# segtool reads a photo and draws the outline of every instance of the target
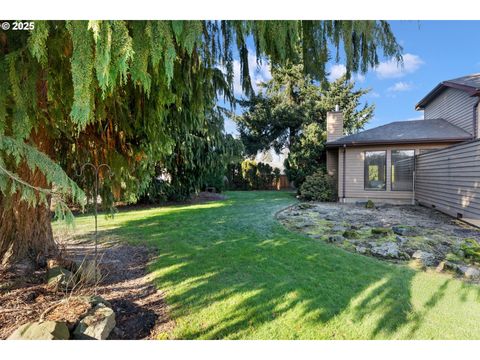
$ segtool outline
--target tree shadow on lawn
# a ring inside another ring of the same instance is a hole
[[[433,292],[420,311],[414,312],[411,301],[411,283],[417,272],[406,267],[387,264],[377,260],[354,254],[286,230],[274,220],[272,214],[277,210],[288,205],[292,200],[283,195],[263,194],[256,197],[249,195],[224,202],[223,206],[183,208],[141,219],[127,221],[112,232],[127,239],[145,242],[158,247],[159,255],[156,262],[151,265],[151,272],[158,286],[165,291],[171,314],[177,325],[174,337],[191,339],[198,338],[218,339],[225,338],[321,339],[326,338],[399,338],[398,330],[407,324],[410,330],[406,338],[413,337],[427,314],[444,295],[448,281]]]

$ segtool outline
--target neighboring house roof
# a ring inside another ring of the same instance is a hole
[[[459,127],[454,125],[443,119],[423,119],[425,120],[403,121],[394,122],[354,134],[342,137],[334,141],[326,143],[327,147],[337,147],[345,145],[369,145],[373,144],[422,143],[445,142],[449,143],[454,142],[464,141],[472,139],[472,135]]]
[[[476,74],[473,74],[449,80],[444,81],[440,83],[432,90],[421,100],[417,104],[415,108],[417,110],[422,110],[441,92],[446,88],[453,88],[461,90],[466,92],[472,96],[480,94],[480,73]]]

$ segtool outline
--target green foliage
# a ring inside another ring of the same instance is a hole
[[[344,114],[344,128],[347,135],[362,128],[373,117],[374,106],[361,103],[362,98],[369,90],[354,90],[355,85],[353,81],[349,81],[345,76],[331,83],[325,82],[320,86],[314,83],[311,77],[305,76],[303,64],[298,64],[285,67],[275,67],[272,71],[272,79],[263,85],[265,91],[239,103],[248,109],[244,114],[237,119],[240,134],[248,154],[255,154],[259,151],[273,148],[278,152],[285,147],[289,147],[289,154],[285,163],[286,173],[289,179],[299,188],[307,176],[325,167],[326,120],[327,112],[333,110],[339,104]]]
[[[375,207],[375,205],[373,201],[372,200],[368,200],[365,205],[365,208],[370,209],[374,209]]]
[[[89,122],[93,120],[94,102],[94,86],[93,81],[94,71],[94,53],[92,32],[89,30],[88,21],[69,21],[66,26],[70,34],[73,44],[73,49],[71,61],[71,71],[73,84],[74,94],[72,107],[70,115],[74,123],[78,124],[80,130],[83,130]]]
[[[233,163],[228,167],[227,176],[229,187],[229,189],[244,190],[269,190],[273,188],[274,181],[278,181],[280,174],[280,170],[277,168],[273,168],[268,164],[254,161],[250,159],[246,159],[240,163]]]
[[[465,239],[463,244],[461,246],[461,250],[463,250],[465,257],[470,259],[476,262],[480,262],[480,244],[477,240],[468,238],[470,239]]]
[[[327,174],[321,171],[314,172],[314,174],[307,176],[305,180],[300,188],[300,198],[309,201],[336,201],[336,195],[334,183],[333,178]]]
[[[240,52],[241,78],[244,91],[249,92],[252,87],[249,80],[247,37],[252,36],[259,58],[267,58],[275,68],[298,58],[298,48],[303,49],[303,58],[313,60],[313,55],[326,52],[324,40],[334,41],[346,56],[348,72],[378,64],[377,51],[383,50],[386,56],[399,56],[401,50],[385,21],[346,21],[324,22],[284,21],[38,21],[34,31],[5,32],[0,40],[0,133],[15,139],[8,154],[3,148],[0,153],[7,170],[15,175],[19,163],[10,161],[10,157],[27,157],[20,144],[24,142],[32,148],[42,144],[65,173],[63,177],[58,176],[52,185],[73,190],[74,184],[68,181],[85,162],[106,163],[112,167],[112,178],[102,177],[102,204],[106,206],[114,200],[134,201],[148,187],[159,163],[171,170],[173,187],[185,195],[197,190],[208,174],[199,170],[203,167],[225,168],[222,131],[214,125],[210,126],[211,112],[220,96],[233,103],[233,53]],[[324,62],[315,59],[304,66],[303,72],[320,81],[324,80]],[[90,200],[93,177],[74,178]],[[35,129],[46,128],[44,139],[37,139]],[[44,167],[37,168],[45,177]],[[2,192],[2,196],[11,196],[10,192]]]

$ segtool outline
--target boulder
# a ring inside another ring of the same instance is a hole
[[[460,266],[459,265],[458,270],[465,278],[470,279],[480,279],[480,270],[474,267],[468,266]]]
[[[378,245],[372,247],[370,251],[372,255],[383,258],[392,259],[396,259],[400,258],[400,254],[398,245],[396,243],[392,242],[387,242],[382,244]]]
[[[48,285],[58,290],[66,290],[72,287],[75,283],[74,279],[74,275],[69,271],[63,268],[59,267],[52,267],[54,268],[48,269],[47,276]]]
[[[420,250],[418,250],[413,253],[412,258],[419,262],[423,267],[433,266],[435,263],[435,256],[431,253]]]
[[[398,236],[397,234],[396,239],[400,246],[402,246],[408,242],[408,238],[407,240],[406,238],[399,235]]]
[[[341,235],[332,235],[328,237],[328,242],[333,243],[340,243],[344,241],[345,240],[343,236]]]
[[[368,253],[368,249],[366,247],[362,246],[356,246],[355,249],[356,252],[362,254],[366,254]]]
[[[25,324],[21,326],[13,333],[8,337],[8,340],[69,340],[70,334],[67,326],[64,322],[48,321],[42,322],[34,322]]]
[[[339,225],[334,225],[336,226],[332,227],[332,231],[339,232],[344,232],[346,229],[346,227]]]
[[[86,316],[78,324],[73,333],[74,339],[87,340],[106,340],[115,327],[116,326],[115,315],[114,311],[110,308],[101,303],[100,303]]]
[[[405,236],[415,236],[419,235],[419,234],[418,230],[414,227],[408,226],[393,226],[392,229],[393,232],[398,235]]]

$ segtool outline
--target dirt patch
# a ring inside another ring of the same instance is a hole
[[[109,338],[116,339],[148,339],[155,338],[157,334],[171,331],[173,325],[168,316],[163,294],[156,289],[147,276],[147,266],[157,253],[156,249],[143,246],[130,246],[111,239],[100,243],[99,248],[99,266],[103,276],[97,288],[97,293],[111,303],[116,315],[116,328]],[[19,326],[27,322],[38,320],[43,313],[57,303],[73,295],[60,292],[54,292],[46,287],[46,271],[36,271],[33,276],[20,277],[10,273],[0,273],[0,305],[0,339],[5,339]],[[71,240],[63,244],[66,256],[80,262],[84,259],[93,259],[94,245],[90,240],[81,240],[75,242]],[[74,318],[85,310],[83,304],[62,305],[47,314],[48,319],[63,319]],[[93,295],[93,287],[85,287],[74,291],[74,295]]]

